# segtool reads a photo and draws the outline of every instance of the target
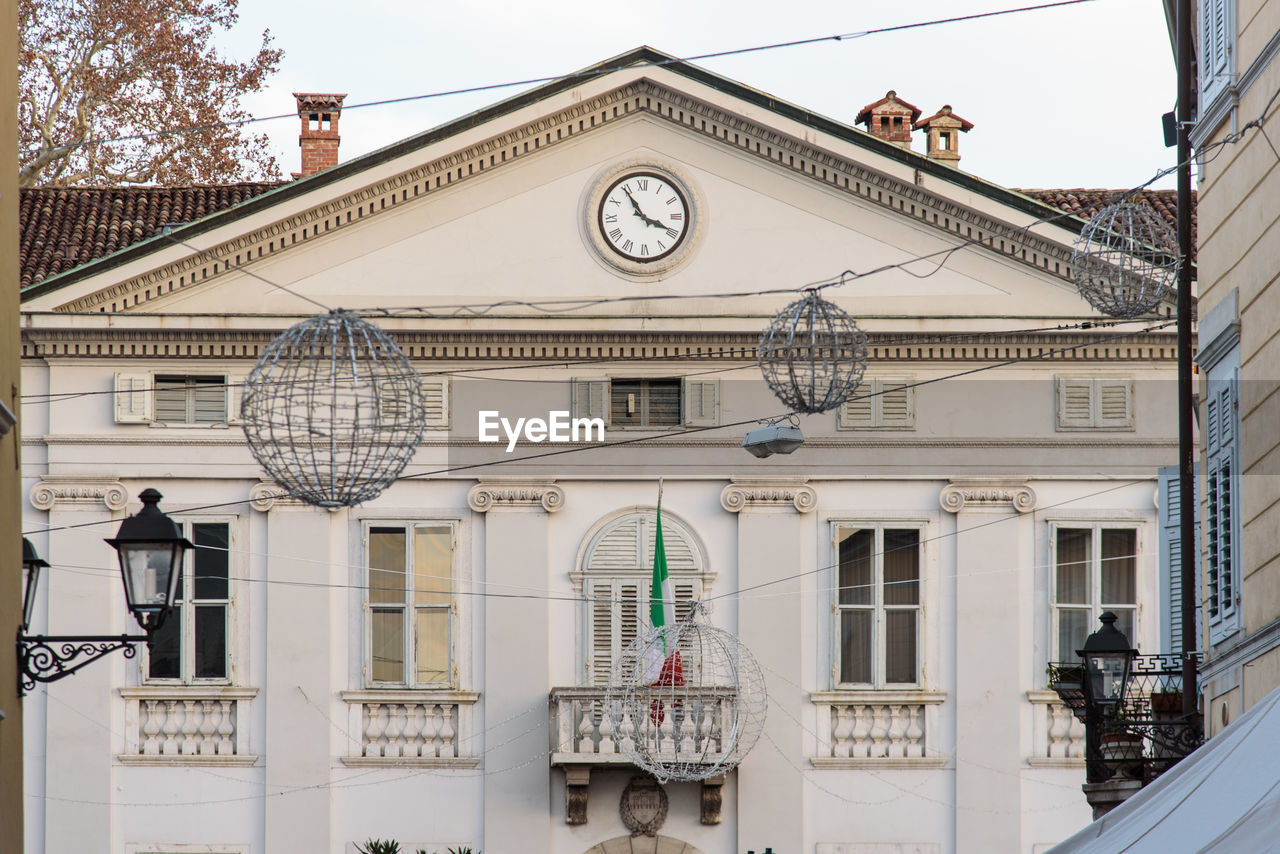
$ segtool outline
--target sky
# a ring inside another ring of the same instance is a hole
[[[1175,68],[1161,0],[1091,0],[1069,6],[696,61],[698,65],[807,109],[850,124],[860,109],[892,90],[930,116],[945,103],[975,126],[960,142],[961,169],[1003,186],[1019,188],[1120,188],[1140,185],[1175,162],[1174,149],[1164,147],[1160,115],[1174,108]],[[219,38],[229,54],[247,59],[266,28],[285,57],[267,89],[244,102],[255,117],[293,112],[293,91],[348,93],[340,124],[342,161],[372,151],[530,88],[526,86],[357,109],[352,104],[567,74],[644,44],[681,57],[837,35],[1043,3],[1047,0],[768,0],[490,0],[486,2],[383,0],[294,2],[242,0],[238,27]],[[299,169],[298,119],[286,118],[255,125],[270,136],[273,150],[285,174]],[[1173,175],[1152,186],[1173,188]]]

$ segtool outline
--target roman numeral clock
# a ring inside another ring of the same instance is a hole
[[[637,278],[647,278],[672,271],[687,259],[705,222],[698,194],[690,181],[673,167],[645,161],[612,166],[596,176],[588,186],[582,209],[582,224],[584,235],[600,260],[615,271]]]

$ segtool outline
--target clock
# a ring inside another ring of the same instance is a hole
[[[658,261],[677,251],[685,237],[689,226],[690,205],[683,190],[665,174],[655,171],[637,171],[624,174],[607,187],[599,202],[597,212],[597,227],[608,247],[624,259],[643,264]]]
[[[626,277],[641,280],[671,271],[690,256],[704,222],[699,195],[690,180],[673,166],[646,160],[635,160],[609,167],[597,174],[589,184],[583,199],[582,225],[586,241],[607,268]]]

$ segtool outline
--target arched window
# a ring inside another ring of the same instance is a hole
[[[580,571],[573,573],[575,585],[586,600],[582,650],[586,685],[606,684],[614,660],[650,624],[649,611],[657,512],[651,508],[635,508],[600,522],[587,537],[579,559]],[[664,548],[676,601],[675,613],[678,620],[687,615],[691,602],[705,596],[714,575],[708,571],[701,546],[684,521],[664,509],[662,521]]]

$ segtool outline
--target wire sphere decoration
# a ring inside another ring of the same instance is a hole
[[[692,613],[674,625],[652,628],[640,634],[621,654],[611,670],[600,725],[610,730],[616,746],[628,759],[662,783],[673,780],[683,782],[704,780],[735,768],[754,747],[764,728],[767,706],[766,684],[760,667],[748,649],[733,634],[696,620],[697,603]]]
[[[775,395],[793,411],[807,413],[825,412],[843,405],[861,382],[867,359],[867,337],[848,314],[833,304],[821,298],[817,290],[811,290],[807,295],[784,308],[762,332],[758,348],[758,363],[765,380]]]
[[[1079,292],[1093,307],[1112,317],[1128,319],[1146,315],[1175,293],[1178,258],[1176,235],[1164,220],[1146,204],[1122,202],[1104,207],[1092,216],[1075,242],[1071,259],[1073,277]]]
[[[323,508],[350,507],[377,497],[400,475],[419,445],[425,425],[425,395],[419,375],[393,339],[373,324],[341,309],[303,321],[289,328],[268,345],[244,382],[241,404],[242,427],[251,452],[273,480],[292,497]]]

